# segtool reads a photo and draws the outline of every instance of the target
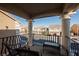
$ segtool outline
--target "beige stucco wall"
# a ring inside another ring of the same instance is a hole
[[[10,18],[2,13],[0,11],[0,31],[2,29],[6,29],[6,27],[7,25],[9,29],[15,29],[15,21]]]
[[[16,35],[19,31],[19,29],[17,28],[19,24],[19,23],[10,18],[4,14],[0,12],[0,38],[5,37],[12,36]],[[8,26],[8,29],[5,27]]]

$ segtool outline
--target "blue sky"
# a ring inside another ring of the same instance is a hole
[[[71,26],[73,24],[79,24],[79,8],[76,12],[76,14],[74,14],[71,18],[70,22]]]
[[[61,24],[61,20],[59,16],[54,16],[50,17],[47,17],[38,19],[34,19],[33,26],[48,26],[52,24]],[[79,24],[79,10],[77,10],[76,13],[77,14],[75,14],[71,17],[70,24],[70,25],[75,24]],[[27,20],[20,17],[16,16],[16,19],[20,21],[19,22],[23,25],[28,25],[28,24]]]
[[[43,26],[47,26],[53,24],[61,24],[61,19],[60,21],[59,16],[52,16],[54,17],[49,17],[37,19],[33,20],[36,21],[34,23],[34,27],[36,25]]]

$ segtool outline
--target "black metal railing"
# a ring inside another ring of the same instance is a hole
[[[71,47],[70,52],[75,56],[79,56],[79,43],[73,40],[71,40],[72,42],[71,43]]]
[[[70,49],[69,47],[70,51],[69,49],[69,54],[73,56],[79,56],[79,43],[75,41],[76,40],[69,38],[71,37],[66,36],[67,39],[70,39],[70,45],[69,43],[70,47],[69,45]]]
[[[14,49],[17,48],[21,47],[21,44],[19,42],[21,38],[20,39],[20,35],[14,35],[16,36],[11,36],[0,38],[0,55],[6,55],[8,53],[7,48],[2,44],[4,43],[10,45],[10,48]]]

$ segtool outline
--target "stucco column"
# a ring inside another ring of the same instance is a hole
[[[69,48],[70,42],[70,16],[66,15],[67,16],[63,15],[62,18],[62,39],[61,44],[64,48],[68,50],[69,53],[70,51],[69,52],[70,48],[70,46]],[[63,53],[63,49],[62,51],[63,47],[61,50],[61,53]]]
[[[32,45],[32,38],[33,40],[32,35],[32,19],[29,19],[28,22],[28,46],[31,47]]]

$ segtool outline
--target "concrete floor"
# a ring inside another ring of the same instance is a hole
[[[59,56],[60,52],[58,48],[52,47],[47,47],[37,46],[33,46],[29,49],[31,50],[39,52],[40,55],[45,56]]]

